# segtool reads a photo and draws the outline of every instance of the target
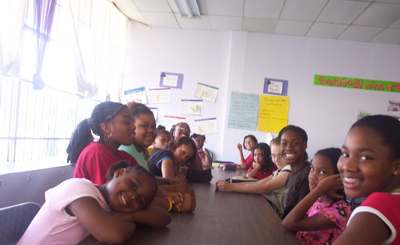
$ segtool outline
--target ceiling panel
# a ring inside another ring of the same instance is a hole
[[[240,31],[242,30],[243,22],[243,18],[241,17],[234,17],[216,16],[209,16],[210,25],[212,30],[223,31],[229,30],[234,31]]]
[[[353,22],[370,4],[369,2],[344,1],[343,1],[330,1],[323,10],[317,19],[318,22],[334,23],[345,24],[349,24]]]
[[[353,24],[358,25],[372,26],[381,27],[386,27],[390,25],[400,18],[400,4],[378,3],[374,3],[366,9],[354,22]]]
[[[167,1],[165,0],[131,0],[135,5],[136,7],[142,11],[151,12],[169,12],[172,10],[171,9]]]
[[[252,18],[251,18],[244,18],[243,23],[243,31],[255,32],[268,33],[274,33],[276,26],[276,25],[278,21],[275,19]]]
[[[149,26],[156,28],[171,28],[173,29],[180,28],[176,19],[173,13],[167,13],[147,12],[142,12],[143,16],[146,20]]]
[[[276,28],[275,33],[280,34],[288,35],[303,36],[307,33],[312,24],[312,22],[299,21],[285,20],[279,20]]]
[[[284,0],[245,0],[244,11],[244,17],[261,18],[277,19],[281,13],[284,2]]]
[[[207,11],[209,15],[230,16],[236,16],[240,17],[243,16],[243,0],[206,0],[207,10]]]
[[[400,44],[400,29],[394,29],[388,28],[384,30],[372,39],[371,38],[371,42],[381,43],[392,44]]]
[[[322,10],[328,1],[326,0],[287,0],[286,2],[280,18],[282,19],[291,20],[295,20],[314,21]]]
[[[178,12],[175,16],[181,28],[184,29],[204,30],[211,30],[210,22],[209,20],[209,16],[202,16],[202,18],[201,19],[197,19],[183,18]]]
[[[362,41],[367,42],[385,28],[374,27],[358,26],[351,25],[353,26],[348,27],[338,38],[338,39],[345,40]]]
[[[323,23],[319,23],[317,22],[312,25],[310,29],[306,35],[308,37],[325,38],[332,39],[336,39],[348,26],[349,25],[341,24]]]

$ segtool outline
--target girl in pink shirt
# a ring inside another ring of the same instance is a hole
[[[130,167],[130,164],[125,161],[121,161],[111,166],[110,171],[113,177],[110,181],[103,185],[98,186],[86,179],[74,178],[65,181],[45,193],[46,201],[17,244],[76,244],[91,234],[100,242],[113,244],[122,243],[132,236],[136,227],[135,222],[154,227],[165,227],[171,220],[168,212],[159,207],[149,206],[157,191],[157,186],[154,176],[141,166]]]

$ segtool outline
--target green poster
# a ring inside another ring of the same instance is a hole
[[[320,75],[314,74],[314,85],[337,87],[357,89],[370,90],[378,91],[391,92],[400,93],[400,82],[373,80],[358,78],[341,77],[335,76]]]

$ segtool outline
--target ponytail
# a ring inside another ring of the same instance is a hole
[[[68,155],[67,159],[67,163],[70,162],[72,166],[76,166],[75,165],[80,154],[86,146],[88,146],[93,140],[93,138],[89,124],[89,119],[85,119],[79,123],[76,129],[73,133],[71,137],[70,142],[68,146],[66,151]]]

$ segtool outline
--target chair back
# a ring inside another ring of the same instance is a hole
[[[22,236],[33,219],[40,209],[42,207],[38,204],[33,202],[28,202],[6,207],[0,209],[0,245],[16,244]]]

